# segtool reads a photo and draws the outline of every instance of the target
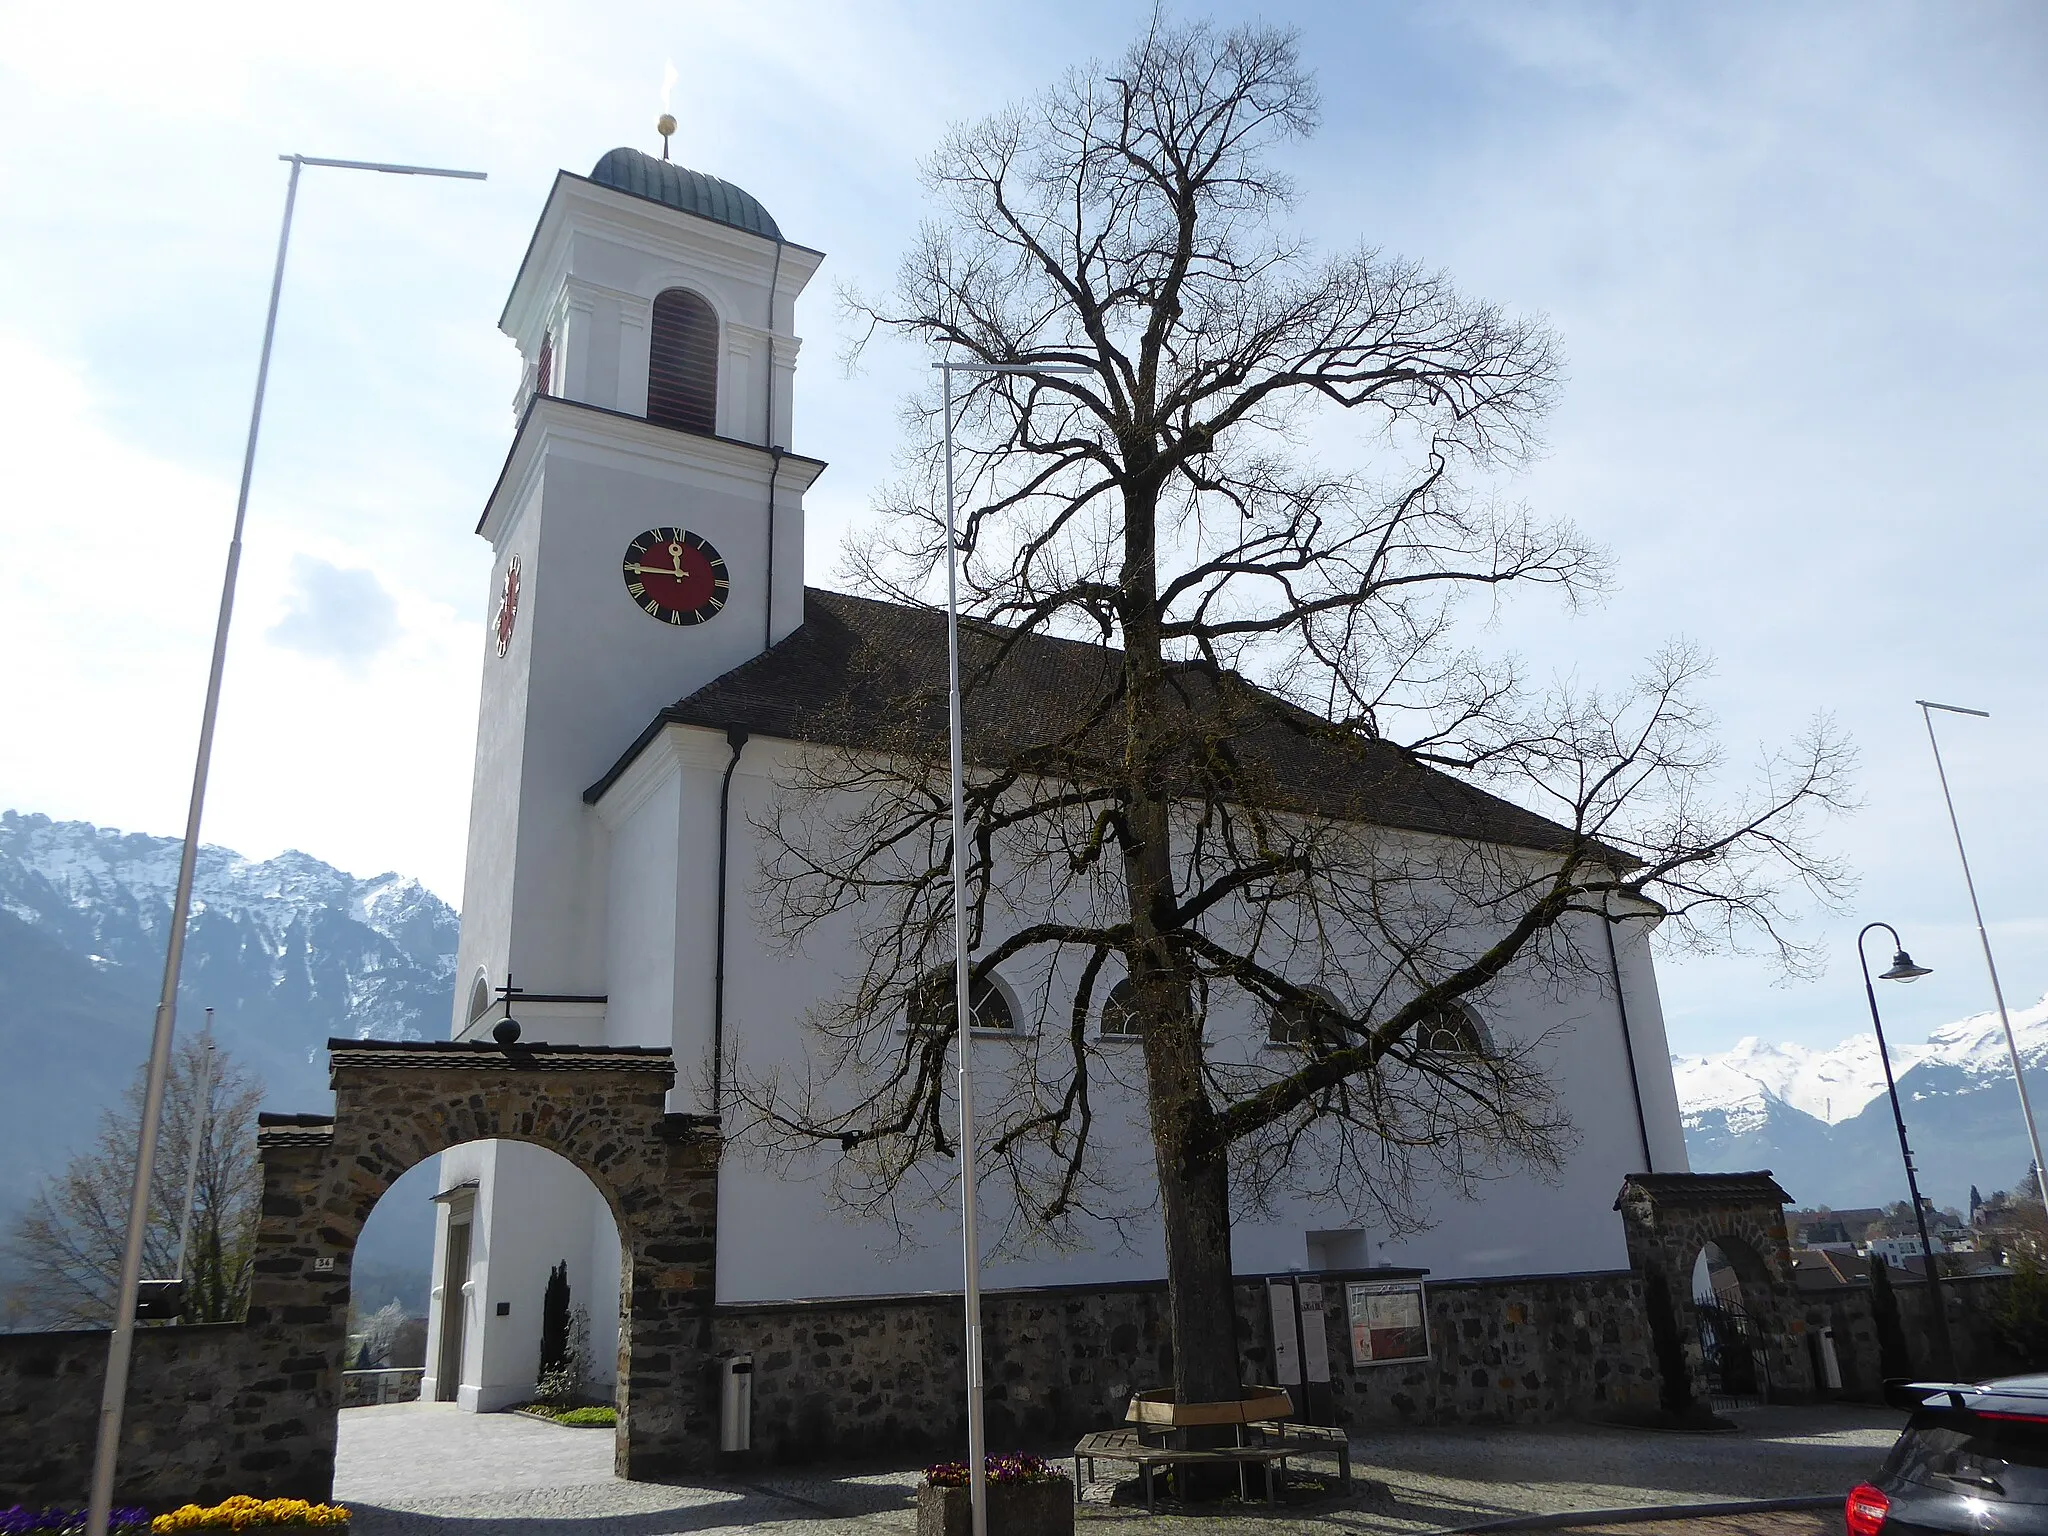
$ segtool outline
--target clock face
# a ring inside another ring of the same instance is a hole
[[[647,615],[672,625],[700,624],[716,616],[726,603],[730,588],[726,565],[719,553],[700,536],[679,528],[667,527],[648,530],[631,541],[621,567],[628,595]]]
[[[521,588],[521,558],[515,554],[506,568],[502,593],[495,621],[496,651],[499,658],[506,655],[515,628]]]

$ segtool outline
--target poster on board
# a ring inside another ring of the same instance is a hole
[[[1423,1283],[1419,1281],[1355,1282],[1347,1285],[1347,1306],[1355,1365],[1361,1365],[1428,1359],[1430,1353]]]

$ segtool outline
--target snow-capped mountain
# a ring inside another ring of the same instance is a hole
[[[1679,1098],[1688,1113],[1722,1110],[1733,1124],[1759,1123],[1773,1100],[1833,1126],[1853,1118],[1884,1092],[1883,1069],[1874,1035],[1865,1032],[1824,1051],[1796,1044],[1775,1045],[1747,1036],[1725,1053],[1672,1057]],[[1990,1011],[1935,1030],[1924,1045],[1888,1040],[1894,1074],[1902,1077],[1915,1066],[1935,1064],[1954,1068],[1971,1080],[2011,1082],[2009,1055],[1998,1015]],[[2048,997],[2030,1008],[2010,1013],[2015,1037],[2028,1070],[2048,1063]]]
[[[179,840],[6,811],[0,814],[0,1047],[9,1068],[0,1074],[0,1219],[94,1135],[99,1109],[113,1102],[146,1057],[180,852]],[[296,850],[258,862],[214,845],[200,850],[180,998],[179,1033],[195,1032],[211,1006],[219,1039],[241,1064],[263,1080],[269,1109],[318,1111],[330,1104],[322,1046],[328,1036],[422,1038],[446,1033],[459,920],[454,910],[416,881],[389,873],[362,880]]]
[[[1903,1180],[1876,1041],[1866,1032],[1825,1051],[1746,1038],[1724,1053],[1671,1058],[1693,1166],[1699,1172],[1771,1167],[1798,1201],[1845,1207],[1900,1200]],[[1973,1182],[1986,1190],[2020,1182],[2029,1160],[2004,1033],[1995,1011],[1940,1027],[1920,1044],[1887,1039],[1925,1192],[1944,1205],[1963,1206]],[[2048,998],[2010,1015],[2035,1102],[2048,1108]]]

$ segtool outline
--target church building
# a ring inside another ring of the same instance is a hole
[[[765,825],[792,767],[844,710],[849,654],[885,655],[918,677],[944,678],[944,615],[808,587],[804,497],[827,466],[803,453],[793,409],[798,303],[824,262],[740,187],[624,147],[555,180],[499,321],[523,360],[511,447],[476,529],[492,551],[453,1038],[485,1041],[510,1008],[526,1042],[671,1048],[678,1071],[671,1112],[736,1119],[716,1080],[725,1060],[802,1063],[812,1048],[807,1018],[843,989],[858,960],[819,940],[793,953],[769,930],[759,899]],[[1233,1262],[1239,1275],[1426,1276],[1425,1284],[1625,1272],[1630,1259],[1613,1196],[1628,1174],[1685,1172],[1686,1156],[1645,924],[1619,924],[1612,972],[1562,996],[1545,987],[1505,988],[1466,1018],[1470,1042],[1540,1040],[1576,1140],[1553,1176],[1511,1176],[1433,1203],[1426,1230],[1389,1234],[1308,1199],[1282,1201],[1233,1228]],[[490,1411],[534,1396],[543,1294],[558,1264],[588,1314],[593,1387],[603,1391],[616,1337],[621,1254],[611,1212],[583,1174],[537,1146],[495,1140],[442,1154],[425,1396]],[[799,1167],[731,1151],[717,1171],[716,1301],[721,1309],[959,1291],[958,1217],[943,1203],[913,1214],[913,1242],[836,1200],[826,1153]],[[1156,1283],[1165,1273],[1161,1234],[1140,1224],[1078,1251],[1027,1253],[990,1262],[989,1292]],[[974,1043],[977,1079],[1042,1028],[1045,988],[998,975]],[[1514,841],[1522,813],[1419,766],[1434,786],[1418,833]],[[1265,1020],[1215,1019],[1212,1030],[1252,1051],[1282,1044]],[[1134,1041],[1106,1007],[1090,1048],[1129,1053]],[[1151,1156],[1141,1120],[1117,1120],[1135,1166]]]

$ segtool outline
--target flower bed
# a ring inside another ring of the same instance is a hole
[[[316,1528],[332,1531],[346,1530],[351,1514],[345,1506],[312,1503],[299,1499],[260,1500],[248,1495],[236,1495],[210,1508],[188,1503],[172,1512],[157,1516],[150,1526],[155,1536],[167,1536],[187,1532],[244,1531],[283,1527]]]
[[[152,1519],[146,1509],[134,1506],[112,1508],[109,1517],[109,1536],[166,1536],[187,1532],[258,1531],[276,1528],[316,1528],[332,1533],[346,1532],[351,1513],[344,1507],[292,1499],[262,1500],[239,1494],[208,1508],[190,1504]],[[0,1536],[82,1536],[88,1526],[87,1508],[53,1507],[35,1509],[19,1505],[0,1511]]]
[[[0,1511],[0,1536],[68,1536],[86,1531],[88,1509],[57,1506],[34,1509],[17,1504]],[[145,1536],[151,1525],[151,1517],[145,1508],[132,1506],[112,1508],[109,1513],[109,1536]]]

